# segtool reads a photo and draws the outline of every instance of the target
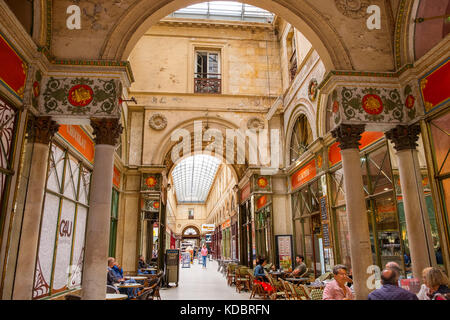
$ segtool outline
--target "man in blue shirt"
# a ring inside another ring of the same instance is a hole
[[[108,258],[108,284],[110,284],[109,282],[118,283],[135,283],[137,282],[133,279],[129,280],[125,280],[123,274],[123,269],[119,267],[117,263],[114,258],[110,257],[111,258]],[[135,298],[137,294],[137,289],[129,288],[119,288],[119,292],[123,293],[128,295],[128,298]]]
[[[399,287],[398,284],[399,274],[397,270],[392,268],[393,269],[385,269],[381,274],[381,278],[382,288],[375,290],[368,295],[368,300],[418,300],[417,296],[413,293]]]

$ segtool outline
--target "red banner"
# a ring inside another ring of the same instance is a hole
[[[257,200],[256,205],[257,209],[259,209],[263,207],[267,204],[267,195],[264,195],[260,197]]]
[[[249,197],[251,192],[250,183],[246,184],[248,185],[245,185],[241,191],[241,203],[245,201]]]
[[[66,125],[61,125],[59,129],[58,134],[68,142],[72,146],[84,157],[90,162],[93,163],[95,150],[94,143],[88,135],[80,126]]]
[[[0,71],[0,83],[3,83],[7,88],[18,96],[23,99],[28,67],[26,63],[9,44],[0,34],[0,60],[1,64]]]
[[[291,184],[292,190],[293,190],[299,187],[312,179],[316,176],[316,163],[315,159],[311,161],[306,165],[291,176]]]
[[[444,103],[449,100],[450,96],[450,59],[447,59],[444,63],[439,66],[434,70],[424,77],[420,82],[421,91],[424,102],[426,112],[430,111],[435,107]]]
[[[120,171],[115,167],[117,166],[114,166],[113,179],[113,183],[115,187],[120,188]]]
[[[362,150],[376,142],[382,138],[383,138],[384,134],[383,132],[375,132],[367,131],[363,133],[360,141],[360,145],[359,149]],[[339,143],[337,142],[330,146],[328,150],[329,162],[330,167],[331,167],[337,164],[342,160],[339,145]]]

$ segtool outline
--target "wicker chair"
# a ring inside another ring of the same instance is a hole
[[[292,298],[292,293],[290,289],[289,284],[284,279],[280,278],[279,280],[281,284],[281,288],[284,290],[285,294],[285,299],[287,299],[291,300]]]
[[[110,285],[107,285],[106,288],[106,293],[111,294],[117,294],[119,293],[118,289],[114,286]]]
[[[248,268],[244,267],[237,267],[235,273],[235,278],[236,290],[240,293],[241,289],[246,289],[250,292],[250,282],[249,277]]]
[[[271,299],[275,300],[279,298],[283,298],[286,299],[286,293],[281,281],[275,279],[269,274],[268,273],[267,277],[269,280],[269,282],[274,289],[274,292],[270,295]]]
[[[286,281],[287,286],[288,285],[291,295],[291,299],[296,300],[309,300],[309,297],[302,287],[296,286],[291,283]]]
[[[230,286],[234,284],[235,284],[235,271],[237,267],[237,264],[232,263],[228,265],[227,270],[227,284]]]
[[[264,299],[269,299],[270,297],[270,293],[264,290],[263,286],[259,283],[254,281],[258,279],[256,278],[250,273],[248,273],[249,278],[251,286],[251,293],[250,298],[258,296],[263,298]]]

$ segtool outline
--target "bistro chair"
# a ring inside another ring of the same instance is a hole
[[[321,282],[325,282],[324,281],[329,279],[333,279],[333,277],[334,277],[332,272],[327,272],[319,276],[316,280],[317,282],[317,280]]]
[[[241,289],[246,289],[250,292],[250,281],[248,275],[248,268],[244,267],[238,267],[237,269],[236,267],[235,278],[236,290],[240,293]]]
[[[267,277],[269,281],[269,282],[274,289],[274,290],[271,295],[271,299],[275,300],[280,297],[286,299],[286,294],[284,288],[279,280],[274,279],[274,278],[272,275],[268,274]]]
[[[118,289],[114,286],[110,285],[107,285],[106,288],[106,293],[109,294],[117,294],[119,293]]]
[[[228,265],[227,272],[227,283],[230,287],[233,284],[235,284],[235,271],[237,267],[237,264],[232,263]]]
[[[285,280],[281,278],[279,280],[281,284],[281,287],[284,291],[285,295],[285,299],[287,299],[291,300],[292,296],[292,294],[289,286],[286,280]]]
[[[267,299],[270,298],[270,295],[268,291],[264,290],[264,288],[263,286],[252,274],[248,273],[248,275],[251,285],[251,290],[250,299],[252,299],[252,297],[256,297],[256,295],[263,298],[263,299]]]

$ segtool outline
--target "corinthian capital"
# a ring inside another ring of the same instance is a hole
[[[91,125],[93,128],[94,140],[97,145],[103,144],[115,146],[117,145],[117,142],[123,130],[123,128],[120,123],[120,119],[116,118],[91,118]]]
[[[362,133],[364,132],[365,126],[364,124],[360,125],[355,125],[341,124],[332,131],[332,135],[340,144],[340,148],[341,150],[354,148],[359,149],[360,141]]]
[[[419,138],[419,134],[421,130],[419,125],[406,126],[404,125],[399,125],[394,128],[390,130],[385,133],[386,137],[394,143],[394,148],[398,151],[411,149],[414,150],[418,146],[417,142]]]
[[[28,132],[32,138],[34,138],[35,143],[47,144],[48,145],[54,135],[59,129],[59,125],[48,116],[44,116],[42,117],[31,117],[28,122],[27,127],[28,125]]]

